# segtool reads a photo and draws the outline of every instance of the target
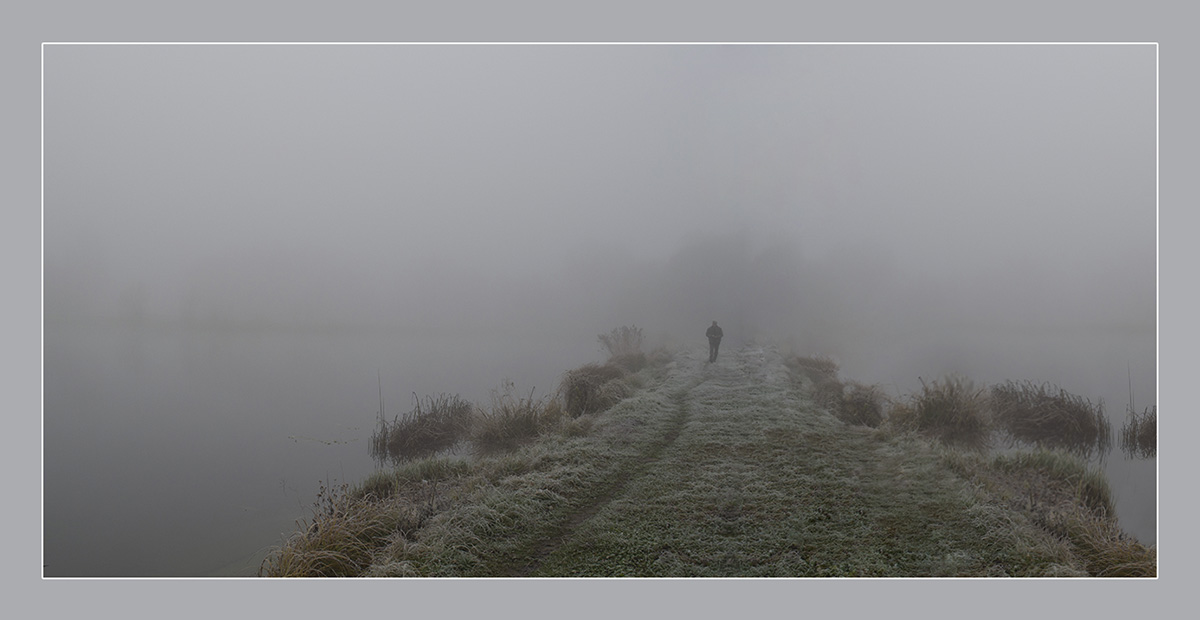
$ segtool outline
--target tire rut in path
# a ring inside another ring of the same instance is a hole
[[[672,394],[675,409],[666,432],[649,446],[647,450],[619,471],[615,478],[601,489],[598,495],[570,513],[557,528],[528,552],[527,558],[523,563],[519,561],[502,568],[499,576],[512,577],[525,577],[534,574],[549,556],[571,536],[578,527],[590,519],[604,507],[622,494],[630,481],[642,474],[649,465],[658,460],[664,450],[676,440],[687,420],[690,412],[687,402],[688,392],[700,383],[694,383]]]

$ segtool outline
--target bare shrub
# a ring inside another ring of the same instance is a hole
[[[378,427],[369,440],[371,456],[379,462],[390,461],[394,463],[432,455],[452,447],[468,434],[472,422],[473,406],[456,395],[443,394],[436,396],[427,396],[423,401],[414,394],[415,404],[413,410],[402,416],[395,417],[392,422],[379,418]]]
[[[624,326],[614,329],[608,334],[602,334],[597,337],[609,352],[611,357],[640,354],[643,337],[641,328],[634,326]]]
[[[1121,431],[1121,443],[1123,452],[1132,457],[1141,458],[1153,458],[1156,454],[1157,443],[1156,422],[1156,405],[1145,409],[1140,415],[1131,409],[1127,407],[1127,420]]]
[[[559,391],[565,411],[572,417],[602,411],[616,402],[612,398],[615,391],[611,388],[602,394],[602,388],[611,381],[623,378],[626,373],[621,367],[609,364],[587,364],[564,374]]]
[[[1083,398],[1048,384],[1020,383],[1010,382],[992,387],[991,398],[997,424],[1017,440],[1045,447],[1067,449],[1087,456],[1098,450],[1103,455],[1111,446],[1111,428],[1103,409],[1103,402],[1095,404]]]

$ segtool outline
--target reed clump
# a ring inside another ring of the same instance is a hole
[[[442,394],[419,399],[414,392],[414,409],[401,416],[397,416],[390,422],[380,417],[378,427],[370,438],[370,455],[379,462],[389,461],[394,464],[413,459],[429,456],[450,448],[466,437],[471,428],[474,406],[457,395]]]
[[[563,408],[572,417],[604,411],[629,394],[628,386],[622,383],[618,384],[626,375],[626,371],[619,366],[611,364],[597,364],[591,363],[566,372],[561,381],[559,391]]]
[[[535,398],[532,389],[528,397],[522,397],[516,394],[514,384],[509,380],[498,390],[492,390],[490,408],[479,409],[471,435],[471,441],[476,453],[487,454],[512,449],[560,426],[564,420],[565,413],[558,399],[550,397]]]
[[[984,449],[989,445],[990,419],[984,388],[978,388],[968,379],[952,375],[928,383],[921,379],[922,389],[921,393],[909,396],[907,400],[893,404],[887,418],[890,425],[901,430],[912,430],[937,439],[945,443],[976,450]]]
[[[1039,446],[1071,450],[1086,456],[1095,452],[1106,453],[1111,445],[1111,429],[1101,402],[1095,403],[1052,385],[1010,381],[992,387],[991,398],[996,424],[1014,439]]]
[[[1131,457],[1138,458],[1152,458],[1156,456],[1157,441],[1156,424],[1156,405],[1145,409],[1140,415],[1131,408],[1127,408],[1127,420],[1121,431],[1121,444],[1123,452]]]
[[[848,389],[843,393],[837,415],[844,422],[848,424],[865,426],[875,428],[879,427],[884,418],[883,414],[884,404],[887,400],[886,396],[877,385],[867,385],[852,381],[847,385]]]

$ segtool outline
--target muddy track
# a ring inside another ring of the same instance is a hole
[[[620,470],[613,480],[601,488],[597,495],[567,515],[558,527],[528,552],[526,559],[504,567],[497,571],[498,576],[513,577],[524,577],[533,575],[550,555],[567,541],[576,529],[594,516],[604,507],[623,494],[630,481],[644,474],[647,467],[659,459],[663,451],[677,439],[689,417],[688,392],[702,381],[692,384],[672,394],[671,398],[675,406],[675,410],[663,435],[649,445],[642,454]]]

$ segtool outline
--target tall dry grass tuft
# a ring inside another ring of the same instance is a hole
[[[608,334],[602,334],[597,337],[607,349],[611,357],[615,357],[640,354],[643,338],[642,329],[635,326],[623,326],[614,329]]]
[[[471,436],[472,445],[477,453],[489,454],[514,448],[560,426],[564,420],[565,414],[558,400],[550,397],[534,398],[532,389],[528,397],[516,396],[514,384],[508,380],[500,390],[492,390],[490,409],[480,409]]]
[[[399,466],[393,472],[378,472],[363,484],[351,490],[347,484],[331,488],[322,486],[314,506],[313,519],[298,522],[299,529],[264,558],[257,573],[261,577],[359,577],[377,560],[376,555],[394,541],[409,537],[423,526],[435,515],[444,511],[456,501],[455,480],[470,473],[470,466],[464,462],[446,459],[426,459]]]
[[[985,449],[989,444],[990,422],[983,388],[976,388],[970,380],[955,375],[927,383],[921,378],[922,392],[909,397],[908,401],[894,404],[888,416],[889,423],[897,428],[917,431],[946,443],[976,450]]]
[[[1155,546],[1148,547],[1123,533],[1113,520],[1096,516],[1083,509],[1051,513],[1045,522],[1049,530],[1070,541],[1088,573],[1096,577],[1157,577],[1157,556]]]
[[[414,394],[415,404],[413,410],[402,416],[398,416],[390,423],[380,417],[378,427],[369,440],[371,456],[380,463],[390,460],[393,464],[413,459],[429,456],[450,448],[467,436],[471,427],[474,406],[456,395],[427,396],[423,401]]]
[[[1131,457],[1138,458],[1152,458],[1156,456],[1157,441],[1156,424],[1156,405],[1145,409],[1140,415],[1131,409],[1127,407],[1127,420],[1121,431],[1121,444],[1123,452]]]
[[[260,566],[258,576],[279,577],[342,577],[357,576],[370,564],[377,541],[392,533],[395,526],[393,513],[374,503],[348,496],[348,486],[330,487],[321,485],[312,520],[298,523],[299,529],[278,548],[269,553]]]
[[[883,407],[888,398],[877,385],[866,385],[851,381],[843,395],[838,410],[838,417],[847,424],[867,426],[874,428],[879,427],[883,420]]]
[[[627,373],[620,367],[610,364],[588,364],[565,373],[560,384],[559,394],[562,399],[562,406],[569,415],[573,417],[602,411],[610,407],[626,396],[628,390],[626,386],[614,386],[609,384],[623,379]]]
[[[1097,453],[1106,454],[1111,446],[1111,428],[1103,409],[1103,402],[1093,404],[1088,400],[1048,384],[1020,383],[1010,382],[992,387],[991,397],[996,423],[1016,440],[1050,448],[1062,448],[1087,456]]]

